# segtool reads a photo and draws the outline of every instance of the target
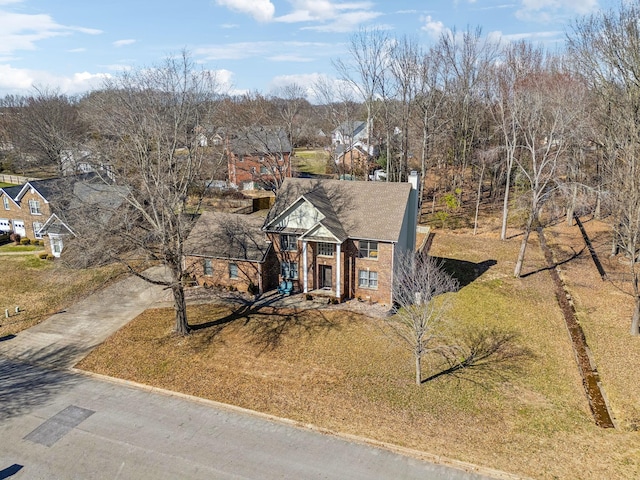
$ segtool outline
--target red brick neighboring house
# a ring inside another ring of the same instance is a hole
[[[113,186],[104,184],[92,174],[85,174],[51,179],[29,181],[23,185],[0,189],[0,231],[17,233],[23,238],[43,241],[46,251],[58,258],[63,250],[65,237],[76,236],[68,221],[71,212],[81,209],[92,214],[95,218],[113,210],[121,203],[122,197]]]
[[[286,179],[277,193],[275,204],[269,213],[262,228],[274,246],[275,253],[280,263],[279,280],[292,280],[295,291],[330,296],[341,300],[355,298],[392,305],[393,265],[396,258],[404,252],[415,250],[417,219],[417,195],[418,175],[413,171],[408,183],[366,182],[310,179]]]
[[[256,188],[272,189],[278,188],[284,179],[292,176],[291,158],[292,148],[284,130],[279,128],[261,127],[253,127],[240,130],[227,138],[225,151],[227,159],[228,179],[230,183],[244,190],[252,190]]]
[[[244,292],[261,293],[277,287],[278,262],[272,247],[261,230],[264,218],[248,215],[214,212],[203,212],[185,242],[185,270],[195,277],[197,284],[229,288]]]

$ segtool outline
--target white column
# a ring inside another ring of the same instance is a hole
[[[340,299],[341,293],[341,245],[337,243],[336,248],[336,297]]]
[[[303,289],[304,293],[308,293],[308,272],[307,249],[307,241],[302,241],[302,251],[303,273]]]

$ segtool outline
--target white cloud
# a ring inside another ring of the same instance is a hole
[[[587,14],[598,8],[598,0],[522,0],[521,7],[516,13],[516,18],[525,21],[531,21],[548,22],[560,17],[569,17]]]
[[[277,56],[287,56],[303,58],[307,58],[313,53],[325,55],[333,45],[320,42],[286,42],[262,41],[260,42],[243,42],[223,44],[199,47],[193,50],[194,55],[200,56],[204,57],[207,61],[218,60],[236,60],[254,57],[265,57],[270,55],[277,51]]]
[[[424,24],[421,28],[421,30],[425,31],[432,39],[436,40],[440,38],[442,34],[446,33],[450,33],[450,29],[447,28],[442,21],[438,21],[433,19],[430,15],[426,15],[428,16],[421,18]]]
[[[81,53],[87,51],[87,49],[82,47],[78,48],[76,48],[67,50],[67,52],[72,53]]]
[[[487,36],[488,40],[496,42],[513,42],[523,40],[529,40],[534,42],[563,41],[564,31],[550,31],[528,32],[504,35],[501,31],[492,31]]]
[[[267,22],[273,19],[275,11],[275,5],[269,0],[216,0],[217,4],[228,8],[237,12],[251,15],[256,20],[260,22]]]
[[[291,55],[284,54],[280,55],[275,55],[267,57],[268,60],[278,62],[310,62],[314,60],[313,58],[292,54]]]
[[[4,64],[0,66],[0,94],[8,93],[27,94],[35,85],[50,87],[54,89],[59,89],[62,93],[73,94],[82,93],[98,87],[105,79],[111,76],[106,73],[96,73],[82,72],[76,73],[70,76],[59,76],[43,71],[15,68],[8,64]]]
[[[128,45],[134,44],[137,41],[134,39],[121,39],[123,40],[118,40],[113,42],[113,45],[116,47],[122,47]]]
[[[4,91],[8,91],[10,92],[29,89],[33,84],[34,79],[29,73],[28,71],[21,69],[16,69],[8,65],[0,65],[0,92]]]
[[[100,30],[92,29],[81,27],[66,26],[56,23],[51,16],[44,14],[31,15],[16,13],[0,10],[0,54],[4,54],[11,53],[18,50],[34,50],[36,47],[36,42],[54,37],[68,35],[77,32],[88,34],[100,34]]]
[[[367,22],[383,14],[372,10],[374,4],[368,1],[340,3],[329,0],[289,0],[293,8],[291,13],[277,17],[273,20],[284,23],[294,23],[313,22],[320,23],[320,25],[308,26],[303,29],[327,32],[348,32],[357,29],[360,24]]]
[[[224,69],[218,69],[210,72],[215,76],[220,92],[224,94],[231,95],[242,95],[250,92],[246,89],[237,89],[233,82],[234,72]]]

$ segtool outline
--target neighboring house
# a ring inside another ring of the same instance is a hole
[[[14,232],[24,238],[43,240],[47,252],[59,258],[64,245],[64,238],[76,235],[65,219],[69,218],[74,210],[82,208],[89,210],[94,219],[117,207],[122,200],[122,195],[118,193],[118,187],[104,184],[93,173],[52,179],[30,181],[20,186],[1,188],[0,193],[2,204],[0,208],[0,230]]]
[[[335,151],[335,163],[345,171],[343,173],[355,170],[363,170],[367,167],[369,156],[364,146],[360,144],[350,146],[341,144],[336,146]]]
[[[393,265],[399,254],[415,250],[418,204],[417,197],[418,175],[412,171],[410,183],[364,182],[347,182],[335,180],[286,179],[277,193],[275,204],[269,213],[262,228],[272,243],[280,265],[278,281],[292,280],[295,291],[330,296],[341,300],[355,298],[392,305]]]
[[[339,125],[332,133],[332,145],[345,145],[350,146],[359,141],[366,143],[368,133],[366,127],[366,122],[362,121],[347,121]]]
[[[255,293],[262,293],[277,287],[278,262],[272,247],[261,230],[264,218],[248,215],[213,212],[203,212],[185,242],[185,270],[192,274],[200,285],[205,285],[230,288],[240,291]]]
[[[280,128],[260,127],[251,127],[239,130],[233,135],[227,138],[225,147],[227,158],[228,178],[230,183],[244,190],[252,190],[256,188],[274,189],[278,187],[284,179],[292,176],[292,170],[290,158],[292,152],[292,148],[284,130]]]

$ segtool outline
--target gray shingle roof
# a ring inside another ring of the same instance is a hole
[[[6,195],[15,200],[16,196],[18,195],[22,188],[22,185],[17,186],[3,187],[2,189],[6,194]]]
[[[277,193],[275,204],[268,215],[263,228],[269,230],[268,225],[279,216],[302,196],[317,207],[327,217],[321,222],[339,237],[338,227],[350,238],[397,242],[399,238],[406,209],[408,204],[411,187],[409,183],[349,181],[314,179],[287,178]]]
[[[194,255],[215,258],[263,262],[271,246],[261,229],[263,218],[254,216],[216,212],[204,212],[200,217],[185,242],[185,255]]]
[[[250,127],[239,130],[230,140],[230,148],[233,153],[246,155],[261,154],[265,155],[277,153],[291,152],[292,148],[288,139],[286,132],[281,128],[267,127]]]

